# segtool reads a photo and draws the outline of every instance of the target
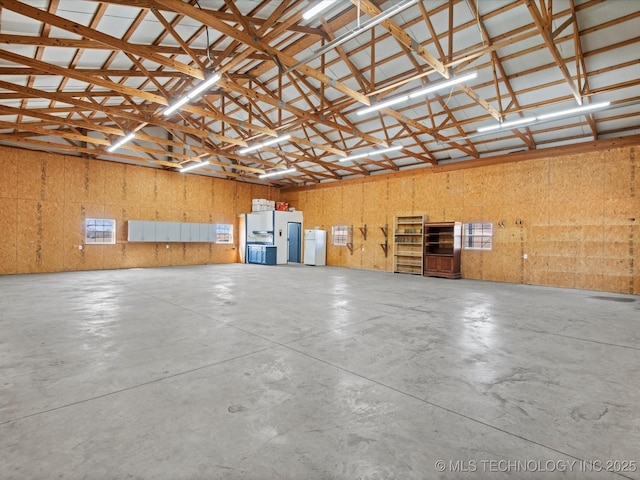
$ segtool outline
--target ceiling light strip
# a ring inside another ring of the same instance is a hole
[[[339,162],[342,162],[354,160],[362,158],[370,157],[387,153],[399,150],[405,147],[401,146],[394,146],[384,149],[374,150],[360,154],[358,154],[339,159]]]
[[[113,152],[119,148],[126,143],[130,141],[135,138],[135,133],[131,133],[126,136],[113,145],[106,150],[109,152]]]
[[[280,175],[283,175],[295,172],[298,170],[295,168],[288,168],[290,169],[278,170],[266,173],[259,175],[259,178],[262,179]]]
[[[306,64],[349,40],[370,29],[387,19],[415,4],[419,0],[406,0],[385,11],[382,12],[378,15],[354,30],[348,32],[326,44],[321,48],[314,51],[311,55],[297,63],[283,73],[287,73],[301,66]]]
[[[472,72],[467,74],[428,86],[407,94],[384,101],[359,110],[355,113],[360,116],[371,112],[379,110],[404,101],[426,95],[435,91],[468,81],[477,77],[477,72]]]
[[[262,142],[239,150],[237,154],[245,154],[253,151],[258,150],[264,147],[276,144],[290,139],[292,135],[286,134],[287,135],[280,136],[276,138],[268,140]]]
[[[517,120],[492,125],[483,127],[477,129],[478,133],[500,130],[507,130],[520,125],[529,124],[566,116],[575,116],[586,112],[598,110],[608,107],[611,102],[602,102],[593,104],[546,114],[524,118]]]
[[[602,102],[575,108],[547,114],[537,116],[537,120],[544,120],[563,116],[568,115],[572,115],[594,110],[601,109],[606,107],[610,105],[610,102]]]
[[[309,20],[328,8],[334,4],[336,0],[321,0],[313,7],[303,13],[303,20]]]
[[[180,169],[179,172],[183,173],[199,168],[206,166],[210,164],[208,160],[202,162],[191,165]]]
[[[457,76],[449,80],[437,83],[437,84],[425,87],[409,94],[409,98],[413,99],[417,97],[426,95],[435,91],[468,81],[476,78],[478,74],[477,71],[475,71],[461,76]]]
[[[201,94],[205,90],[210,87],[215,83],[220,80],[221,74],[217,72],[201,83],[195,88],[182,97],[174,103],[164,110],[163,114],[167,116],[169,115],[191,100],[192,100]]]
[[[499,123],[494,125],[483,127],[477,129],[478,132],[485,132],[494,130],[505,129],[516,126],[531,123],[536,121],[538,119],[535,117],[528,117],[517,120],[507,122]]]

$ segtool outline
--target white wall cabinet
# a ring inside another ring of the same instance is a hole
[[[215,224],[201,223],[163,222],[136,220],[128,220],[128,242],[200,242],[213,243],[216,238],[216,233]]]

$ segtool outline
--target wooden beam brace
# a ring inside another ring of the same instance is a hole
[[[213,28],[222,34],[239,41],[254,49],[264,52],[274,57],[277,57],[284,66],[291,67],[298,63],[296,59],[273,47],[265,43],[259,38],[253,37],[248,33],[240,30],[214,17],[207,11],[203,11],[189,4],[185,3],[180,0],[155,0],[154,3],[171,11],[185,15]],[[366,105],[370,105],[370,101],[368,97],[348,87],[341,82],[330,78],[326,75],[310,67],[305,65],[298,67],[304,74],[313,78],[340,91],[354,100]]]
[[[133,122],[153,124],[165,128],[178,130],[185,133],[190,133],[201,137],[203,133],[201,129],[173,123],[148,114],[133,114],[119,107],[108,107],[92,102],[83,101],[62,93],[54,92],[46,92],[6,82],[0,80],[0,88],[18,92],[34,98],[45,98],[59,102],[69,104],[87,110],[121,117]],[[242,140],[223,136],[207,131],[207,136],[212,139],[217,141],[239,146],[246,146],[246,142]]]
[[[332,146],[315,142],[296,136],[291,136],[290,141],[294,143],[298,143],[302,144],[312,148],[321,150],[344,157],[348,155],[345,151],[332,147]]]
[[[551,34],[551,38],[554,40],[561,33],[570,25],[575,22],[576,18],[576,16],[574,12],[565,22],[554,30]]]
[[[498,121],[502,121],[502,114],[493,107],[485,100],[478,95],[474,90],[463,84],[458,84],[455,86],[466,94],[472,99],[486,110],[493,117]]]
[[[453,147],[471,156],[475,156],[474,152],[465,146],[455,142],[434,130],[428,128],[419,122],[404,116],[398,112],[389,108],[381,110],[384,114],[394,118],[399,122],[410,126],[420,132],[432,136],[438,141],[443,143],[447,143]]]
[[[263,102],[290,112],[298,117],[306,120],[324,124],[330,127],[350,134],[354,136],[360,137],[371,143],[388,146],[386,142],[375,137],[361,132],[356,127],[343,125],[327,120],[323,115],[315,115],[286,103],[280,101],[272,96],[259,93],[255,91],[238,85],[226,79],[221,79],[217,85],[226,90],[238,93],[255,101]]]
[[[205,79],[204,73],[200,70],[158,54],[146,48],[131,44],[115,37],[106,34],[61,17],[49,13],[16,0],[2,0],[2,7],[42,22],[87,38],[91,39],[122,51],[128,52],[165,66],[174,70],[180,71],[185,74],[198,79]]]
[[[582,97],[571,76],[564,61],[553,40],[550,30],[550,24],[545,21],[537,6],[533,0],[522,0],[529,10],[540,35],[541,35],[556,64],[560,70],[562,75],[571,91],[576,101],[580,105],[582,105]]]
[[[74,71],[87,76],[114,77],[146,77],[149,75],[137,70],[103,69],[96,69],[76,68]],[[0,67],[0,76],[13,75],[38,76],[55,76],[59,74],[49,71],[45,72],[37,69],[25,67]],[[150,73],[156,78],[181,78],[185,75],[179,72],[164,70],[151,70]],[[110,92],[101,92],[108,96]]]
[[[0,49],[0,57],[15,63],[25,65],[43,71],[48,71],[63,77],[69,77],[90,84],[95,84],[122,94],[144,99],[162,105],[168,105],[167,101],[164,97],[107,80],[102,79],[98,77],[94,77],[77,72],[72,69],[68,69],[43,62],[8,51]]]
[[[184,51],[199,67],[201,71],[206,71],[205,66],[199,58],[187,43],[182,38],[175,30],[172,25],[168,22],[162,14],[157,8],[153,7],[151,11],[164,27],[166,31],[170,33],[172,37],[176,40]]]
[[[400,43],[408,48],[419,56],[432,68],[445,78],[450,78],[450,73],[443,63],[436,58],[423,47],[412,39],[411,36],[400,27],[391,19],[383,20],[380,25],[387,29],[394,38]],[[362,10],[370,16],[373,17],[380,15],[383,11],[369,0],[350,0],[355,5],[359,5]]]
[[[91,39],[76,39],[44,37],[39,37],[24,35],[0,34],[0,44],[13,45],[22,45],[65,48],[74,49],[113,51],[120,51],[116,47],[103,44]],[[154,53],[168,55],[180,55],[185,53],[182,47],[159,45],[146,45],[129,43],[137,47],[146,49]],[[272,57],[261,53],[254,52],[247,57],[253,60],[267,60]],[[207,56],[207,50],[199,48],[190,48],[191,52],[197,56]],[[213,50],[209,52],[215,57],[222,57],[224,52],[220,50]],[[173,75],[184,75],[184,73],[176,71],[168,71],[165,73]]]
[[[140,8],[150,9],[157,5],[155,0],[89,0],[96,2],[108,4],[114,4]],[[325,37],[325,33],[322,29],[294,24],[295,25],[287,25],[286,30],[307,35],[319,37]],[[237,21],[232,14],[226,12],[214,10],[208,10],[204,9],[215,18],[225,22],[232,22]],[[258,17],[252,17],[251,22],[258,26],[261,26],[269,21]],[[274,28],[280,27],[281,23],[275,23]]]

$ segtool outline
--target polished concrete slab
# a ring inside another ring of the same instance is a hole
[[[450,280],[330,267],[239,265],[224,265],[10,276],[0,277],[0,479],[259,479],[604,478],[640,478],[640,298],[636,296],[464,280]]]

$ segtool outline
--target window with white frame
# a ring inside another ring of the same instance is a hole
[[[465,223],[463,227],[463,248],[467,250],[492,250],[492,242],[493,230],[492,223]]]
[[[233,244],[233,224],[215,224],[215,239],[214,243],[219,244]]]
[[[348,226],[344,225],[338,226],[332,226],[332,233],[331,231],[332,239],[332,244],[335,246],[346,246],[348,243],[348,239],[349,235]]]
[[[85,244],[116,244],[116,221],[113,219],[105,219],[87,218],[85,221]]]

